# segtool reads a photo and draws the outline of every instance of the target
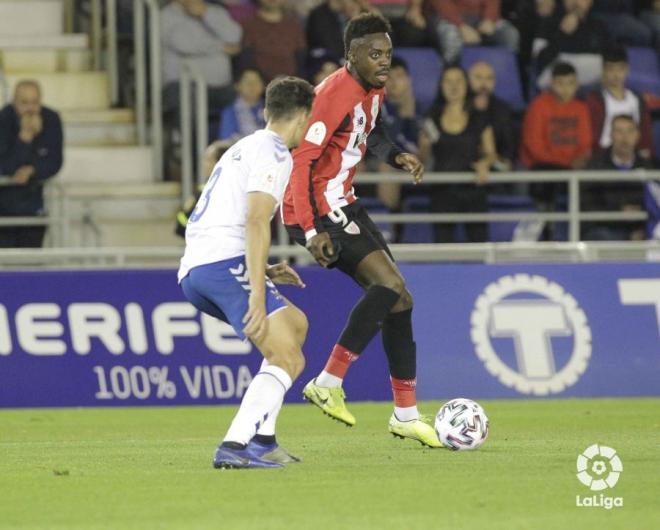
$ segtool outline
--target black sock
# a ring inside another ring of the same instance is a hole
[[[225,442],[222,442],[221,446],[227,448],[237,450],[242,450],[246,448],[246,444],[242,444],[237,442],[229,441]]]
[[[253,438],[255,441],[263,445],[272,445],[276,444],[276,436],[274,435],[266,435],[256,434]]]
[[[416,346],[413,340],[412,323],[412,308],[396,313],[390,313],[384,321],[382,329],[382,339],[384,348],[388,359],[390,374],[393,378],[407,380],[416,378]]]
[[[360,354],[379,330],[391,309],[396,303],[400,296],[397,292],[385,287],[376,285],[368,288],[362,299],[355,305],[350,314],[348,321],[337,342],[339,344],[354,354]]]

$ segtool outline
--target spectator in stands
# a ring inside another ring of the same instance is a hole
[[[539,29],[534,45],[536,52],[536,71],[542,73],[557,57],[564,61],[568,58],[565,54],[572,56],[572,61],[581,60],[581,76],[587,83],[598,78],[600,65],[598,61],[600,55],[607,45],[608,39],[606,31],[602,23],[592,14],[592,6],[593,0],[563,0],[564,13],[558,11],[556,15],[547,18]]]
[[[15,89],[13,103],[6,106],[0,111],[0,174],[9,178],[9,186],[0,186],[0,217],[37,216],[44,214],[43,186],[46,180],[55,175],[61,169],[63,158],[63,138],[61,121],[58,113],[42,105],[40,86],[36,81],[25,80],[19,82]],[[10,226],[0,228],[0,247],[42,247],[46,226]]]
[[[575,68],[571,64],[560,62],[553,67],[552,74],[551,89],[537,96],[529,105],[523,120],[519,158],[521,163],[529,169],[540,170],[583,169],[591,154],[592,135],[589,111],[585,103],[575,98],[578,84]],[[566,195],[566,185],[557,183],[544,183],[531,185],[531,192],[541,209],[552,211],[556,208],[558,197]]]
[[[383,122],[391,139],[402,149],[406,152],[417,153],[419,136],[419,120],[416,110],[412,82],[406,62],[394,56],[391,63],[390,74],[386,84],[387,95],[381,111]],[[385,181],[378,184],[377,189],[378,196],[391,211],[398,211],[400,207],[401,193],[401,184]],[[380,163],[377,168],[380,172],[391,172],[391,167],[384,163]]]
[[[263,75],[266,83],[280,75],[300,75],[304,70],[306,47],[305,37],[302,26],[296,17],[286,13],[284,7],[284,0],[257,0],[258,6],[257,12],[244,23],[243,45],[244,49],[244,64],[256,67]]]
[[[328,76],[340,68],[340,61],[333,57],[328,55],[322,55],[318,57],[310,58],[309,70],[310,74],[309,78],[312,84],[316,86],[322,82]]]
[[[640,139],[640,132],[637,122],[631,114],[621,114],[613,118],[610,131],[610,146],[593,156],[586,167],[595,170],[615,170],[626,171],[639,168],[652,169],[652,163],[636,149]],[[641,211],[643,207],[643,185],[638,182],[628,182],[606,183],[583,183],[581,197],[581,208],[586,211]],[[583,223],[582,239],[593,240],[623,240],[644,238],[644,224],[623,224],[615,225],[611,223]]]
[[[585,103],[575,98],[577,87],[577,77],[575,69],[571,64],[560,62],[553,67],[551,89],[537,96],[529,105],[523,120],[520,151],[520,162],[529,169],[580,169],[584,167],[591,153],[592,137],[589,111]]]
[[[635,15],[635,0],[594,0],[594,13],[598,19],[602,21],[608,33],[611,37],[615,41],[628,46],[651,46],[653,39],[653,32],[639,19]]]
[[[316,52],[320,55],[328,55],[334,57],[341,58],[345,56],[343,37],[344,28],[349,20],[360,13],[363,9],[356,0],[327,0],[311,11],[307,20],[306,32],[308,48],[312,53]]]
[[[496,157],[495,144],[492,128],[488,125],[482,113],[474,111],[466,74],[459,66],[450,66],[443,71],[438,97],[426,117],[420,136],[420,157],[428,163],[432,157],[431,170],[442,172],[456,172],[475,171],[475,184],[462,184],[440,185],[433,188],[431,192],[431,209],[435,212],[449,213],[468,212],[475,213],[487,211],[487,191],[484,185],[488,179],[490,168]],[[487,239],[486,223],[466,223],[467,239],[472,242],[481,242]],[[435,225],[435,242],[454,242],[455,223],[443,223]]]
[[[488,124],[492,127],[495,140],[497,158],[494,165],[496,169],[507,171],[511,170],[516,146],[513,129],[512,110],[508,104],[493,94],[496,82],[495,72],[492,66],[485,62],[481,61],[472,65],[468,72],[470,87],[473,97],[472,103],[475,110],[484,113]]]
[[[392,39],[395,47],[435,47],[437,39],[434,34],[433,25],[428,23],[424,14],[424,0],[369,0],[369,4],[374,7],[392,23]]]
[[[240,25],[233,20],[226,9],[217,5],[206,4],[203,0],[173,0],[161,10],[161,35],[163,51],[162,60],[164,94],[163,99],[164,112],[179,109],[179,82],[183,60],[190,61],[202,73],[208,85],[209,109],[221,108],[233,101],[235,95],[232,81],[231,58],[240,52],[240,43],[242,32]]]
[[[640,14],[640,19],[646,26],[652,30],[653,34],[653,43],[656,49],[660,52],[660,0],[648,0],[642,3],[646,4],[644,9]]]
[[[618,46],[610,48],[604,52],[602,57],[603,63],[602,88],[587,95],[586,102],[590,110],[593,138],[592,152],[609,147],[612,141],[611,126],[613,118],[621,114],[631,115],[639,126],[641,133],[640,150],[642,157],[651,158],[652,150],[651,119],[643,99],[631,90],[626,88],[625,83],[629,71],[626,50]]]
[[[263,114],[264,108],[263,96],[265,91],[264,81],[259,71],[252,68],[247,68],[240,75],[236,84],[237,97],[233,104],[224,108],[220,117],[220,125],[217,137],[221,140],[236,141],[243,137],[253,133],[257,130],[265,127],[265,122]]]
[[[501,18],[500,0],[430,0],[431,9],[438,18],[437,29],[442,55],[447,65],[458,61],[463,45],[492,45],[505,47],[514,53],[518,53],[519,45],[519,37],[518,30],[508,21]]]

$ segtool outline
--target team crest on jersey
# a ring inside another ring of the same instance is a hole
[[[305,136],[305,140],[309,142],[319,146],[323,143],[326,133],[326,125],[321,121],[317,121],[310,126]]]
[[[358,235],[360,234],[360,230],[358,225],[353,221],[351,221],[344,229],[345,232],[351,235]]]

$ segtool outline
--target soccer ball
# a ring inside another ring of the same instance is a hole
[[[463,398],[458,398],[450,401],[442,406],[435,418],[435,429],[439,439],[443,445],[452,450],[472,450],[481,446],[487,438],[489,431],[489,421],[482,407],[477,403],[471,400]]]

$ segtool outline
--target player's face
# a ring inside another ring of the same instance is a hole
[[[356,48],[355,52],[350,55],[349,58],[363,85],[376,88],[380,88],[384,87],[389,75],[392,53],[392,46],[390,38],[386,33],[377,33],[365,36],[360,44]]]
[[[297,124],[296,129],[294,135],[294,145],[288,146],[291,148],[295,148],[301,143],[304,133],[307,128],[309,120],[311,116],[311,109],[306,110],[298,112]]]

